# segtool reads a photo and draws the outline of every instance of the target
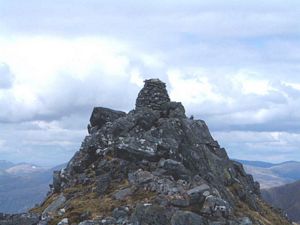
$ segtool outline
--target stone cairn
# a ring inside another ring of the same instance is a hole
[[[170,99],[166,89],[166,84],[161,81],[158,79],[151,79],[143,81],[145,82],[144,88],[139,92],[138,97],[136,101],[136,108],[137,110],[141,108],[146,107],[150,108],[154,110],[159,110],[164,103],[170,102]]]

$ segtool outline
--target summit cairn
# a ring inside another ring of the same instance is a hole
[[[152,110],[153,111],[159,111],[161,116],[164,117],[178,117],[185,118],[185,110],[181,103],[179,102],[171,102],[166,88],[166,84],[161,81],[158,79],[151,79],[143,81],[145,84],[141,91],[140,91],[136,100],[136,110],[139,111],[147,111],[147,108]]]
[[[145,84],[143,88],[138,95],[138,97],[136,101],[136,109],[146,107],[150,108],[154,110],[159,110],[164,103],[166,103],[170,102],[170,100],[166,87],[165,83],[164,83],[158,79],[151,79],[147,80],[144,80]]]
[[[52,188],[47,198],[40,206],[31,211],[41,214],[43,219],[40,224],[56,225],[68,220],[67,224],[92,225],[225,225],[286,225],[290,222],[261,200],[259,184],[253,180],[253,176],[246,174],[241,163],[230,160],[226,152],[211,135],[207,126],[203,120],[193,119],[186,117],[184,108],[180,102],[172,102],[169,97],[164,83],[157,79],[145,80],[145,84],[138,96],[135,109],[127,113],[100,107],[94,108],[89,125],[89,134],[85,137],[80,149],[72,158],[65,169],[55,172]]]

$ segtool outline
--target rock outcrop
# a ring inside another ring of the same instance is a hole
[[[165,84],[157,79],[145,80],[145,85],[138,95],[135,109],[127,113],[112,110],[104,108],[95,108],[90,119],[89,134],[84,140],[80,149],[69,162],[66,168],[55,173],[51,192],[48,197],[39,207],[32,209],[32,212],[39,213],[43,216],[39,224],[54,224],[107,225],[111,224],[144,225],[235,225],[268,224],[279,225],[290,224],[287,220],[279,215],[260,199],[260,193],[259,184],[253,181],[252,176],[245,173],[242,164],[229,159],[225,150],[213,139],[205,122],[201,120],[191,119],[186,117],[184,108],[181,103],[170,101]]]

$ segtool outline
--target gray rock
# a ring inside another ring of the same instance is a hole
[[[169,179],[171,178],[166,177],[158,179],[157,177],[153,182],[151,182],[143,186],[147,188],[146,189],[157,192],[158,193],[171,196],[172,195],[178,194],[183,192],[184,191],[182,186],[178,185],[176,181]]]
[[[117,158],[110,160],[101,160],[95,170],[96,176],[100,176],[102,175],[109,174],[112,180],[113,179],[118,179],[116,178],[122,179],[127,178],[128,168],[128,166],[129,162],[125,160],[121,159],[115,159]]]
[[[175,206],[182,207],[186,207],[190,205],[190,199],[184,196],[177,194],[178,195],[173,195],[171,198],[170,203]]]
[[[69,223],[68,218],[65,218],[61,220],[57,225],[68,225]]]
[[[60,175],[60,171],[54,171],[53,174],[53,191],[56,193],[60,192],[61,188],[61,185],[62,181]]]
[[[131,224],[129,222],[129,208],[127,206],[123,206],[121,207],[115,208],[113,211],[112,216],[116,219],[117,223],[115,224],[122,225],[127,225]]]
[[[49,224],[47,220],[41,220],[43,221],[39,221],[37,225],[48,225]]]
[[[112,215],[117,221],[124,220],[128,219],[129,213],[129,208],[125,206],[126,207],[119,207],[114,209],[112,213]]]
[[[147,204],[138,204],[135,209],[131,217],[131,221],[133,225],[147,225],[145,224],[157,225],[168,224],[169,218],[168,219],[169,216],[165,208],[157,205]]]
[[[195,187],[194,188],[187,191],[187,193],[190,198],[192,204],[196,203],[200,203],[204,201],[207,196],[211,194],[210,191],[210,187],[206,184],[202,184],[202,185]]]
[[[220,217],[227,217],[231,212],[231,208],[228,202],[218,197],[212,195],[208,195],[210,196],[207,196],[204,202],[203,206],[201,210],[201,213],[211,216]]]
[[[206,225],[208,224],[206,220],[201,216],[192,212],[188,211],[176,211],[172,217],[171,221],[171,225]]]
[[[168,160],[161,159],[159,162],[159,167],[163,168],[165,171],[165,173],[163,174],[172,175],[176,180],[179,179],[189,179],[187,178],[191,175],[190,173],[181,162],[176,161],[171,159],[166,159]]]
[[[100,224],[103,225],[116,225],[117,223],[116,219],[112,217],[107,217],[104,219],[102,219]]]
[[[91,216],[91,212],[90,211],[86,211],[80,214],[80,221],[84,221],[88,220]]]
[[[148,136],[149,137],[143,137],[139,138],[135,137],[131,137],[119,138],[116,142],[115,148],[114,150],[115,156],[121,158],[132,161],[133,160],[140,160],[144,159],[152,161],[158,161],[159,158],[157,146],[157,144],[159,141],[157,138]]]
[[[186,118],[185,111],[185,110],[183,106],[180,102],[165,102],[161,107],[162,112],[162,116],[172,118]]]
[[[242,164],[236,161],[232,161],[234,168],[235,166],[235,171],[237,171],[241,176],[246,177],[247,175],[244,169]]]
[[[155,110],[149,109],[151,108],[143,108],[139,109],[141,110],[136,111],[134,115],[135,125],[142,129],[142,130],[147,131],[152,127],[154,126],[156,121],[160,118],[160,112]]]
[[[252,221],[247,217],[244,217],[240,219],[239,218],[238,223],[240,225],[253,225]]]
[[[154,177],[151,173],[147,171],[144,171],[141,169],[138,170],[133,173],[129,173],[128,176],[128,178],[130,183],[136,185],[142,185],[150,182],[153,181]]]
[[[120,190],[113,194],[114,199],[119,200],[123,200],[127,198],[127,197],[132,195],[134,193],[134,189],[132,188],[127,188]]]
[[[55,214],[58,210],[58,209],[62,208],[62,207],[66,201],[66,199],[62,193],[43,211],[42,215],[46,217],[47,215],[51,215]]]
[[[77,225],[101,225],[103,224],[99,221],[91,220],[86,220],[81,222]]]
[[[90,123],[91,127],[97,127],[97,129],[99,129],[108,122],[112,122],[121,117],[123,117],[127,114],[123,112],[110,109],[101,107],[95,107],[93,110],[90,120]]]
[[[98,195],[102,195],[106,192],[110,185],[111,180],[110,175],[109,173],[102,175],[97,178],[96,188],[96,192]]]

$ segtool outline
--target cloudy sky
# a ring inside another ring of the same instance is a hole
[[[126,111],[133,108],[137,94],[146,78],[157,77],[166,82],[172,100],[184,102],[187,114],[206,121],[216,139],[225,147],[232,158],[278,162],[289,160],[300,160],[300,11],[300,4],[298,0],[272,1],[255,0],[251,1],[184,0],[119,1],[81,0],[0,0],[0,158],[16,162],[26,161],[46,166],[51,166],[68,161],[80,145],[86,133],[86,128],[93,106],[103,106]]]

